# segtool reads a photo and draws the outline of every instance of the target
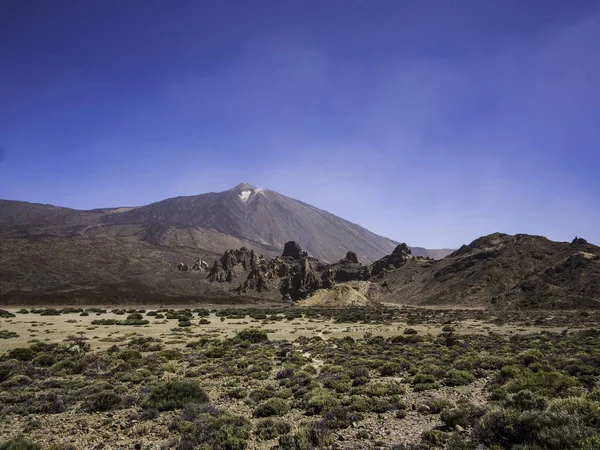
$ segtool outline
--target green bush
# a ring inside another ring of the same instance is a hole
[[[393,381],[388,383],[380,382],[370,383],[364,387],[363,392],[367,395],[371,397],[379,397],[406,394],[406,389],[398,382]]]
[[[237,399],[243,399],[247,397],[248,395],[248,390],[242,387],[237,387],[228,391],[227,394],[230,398]]]
[[[381,376],[393,376],[399,373],[400,369],[399,365],[391,362],[388,362],[384,364],[379,368],[379,372]]]
[[[290,406],[288,402],[280,398],[271,398],[260,404],[253,412],[254,417],[260,417],[281,416],[286,414],[290,410]]]
[[[484,407],[475,405],[469,402],[460,402],[454,407],[446,407],[441,410],[440,418],[446,428],[455,429],[457,425],[458,425],[466,429],[467,427],[472,426],[474,422],[482,416],[487,411]]]
[[[279,445],[282,450],[308,450],[326,448],[333,444],[336,439],[324,422],[320,421],[312,422],[299,430],[296,434],[292,435],[287,434],[279,438]]]
[[[538,411],[528,411],[522,412],[506,409],[490,409],[474,427],[473,436],[480,443],[490,447],[502,443],[502,448],[513,448],[517,446],[522,446],[526,448],[575,449],[580,448],[578,443],[592,437],[597,436],[596,429],[583,424],[578,416],[562,412]]]
[[[104,391],[93,396],[87,403],[86,409],[89,411],[108,411],[114,409],[120,405],[122,400],[121,396],[117,394],[113,391]]]
[[[35,351],[30,348],[25,348],[16,348],[11,350],[7,353],[8,359],[15,359],[19,361],[30,361],[34,359],[37,355]]]
[[[2,309],[0,309],[0,318],[11,318],[16,317],[16,315],[6,310]]]
[[[315,388],[306,394],[303,399],[302,403],[307,414],[310,415],[321,414],[334,407],[338,406],[339,402],[337,398],[328,390],[321,388]]]
[[[251,429],[251,424],[249,420],[241,416],[234,415],[216,410],[205,413],[199,414],[191,426],[187,427],[183,435],[178,449],[222,450],[242,450],[246,448]]]
[[[435,398],[427,401],[426,404],[429,408],[429,412],[432,414],[440,414],[443,410],[448,409],[454,407],[453,402],[444,398]]]
[[[257,343],[266,342],[269,340],[268,336],[266,332],[261,330],[242,330],[235,336],[236,340],[247,341],[253,343]]]
[[[0,450],[40,450],[42,449],[41,445],[37,444],[22,436],[20,436],[0,443]]]
[[[157,384],[144,400],[143,406],[147,408],[155,408],[161,411],[179,409],[190,403],[206,403],[210,400],[205,392],[196,382],[190,381],[176,381]]]
[[[323,416],[323,420],[327,426],[331,429],[341,429],[350,427],[352,423],[358,420],[358,416],[354,412],[347,408],[343,406],[338,406],[328,410]]]
[[[288,423],[281,421],[272,419],[264,419],[258,422],[257,427],[256,433],[261,440],[270,440],[286,434],[290,432],[291,427]]]
[[[446,374],[443,380],[445,385],[450,386],[456,386],[467,385],[475,381],[475,377],[470,373],[464,370],[450,369]]]

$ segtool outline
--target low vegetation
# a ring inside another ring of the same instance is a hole
[[[87,324],[117,330],[95,348],[94,328],[53,343],[35,339],[22,346],[10,345],[0,356],[0,449],[70,448],[70,439],[80,439],[74,448],[86,448],[99,441],[125,448],[152,442],[168,449],[231,449],[262,448],[302,450],[323,448],[576,449],[600,449],[600,329],[584,325],[588,318],[569,311],[548,321],[574,327],[576,318],[583,317],[578,329],[552,329],[532,323],[541,312],[515,318],[510,332],[489,332],[484,328],[495,319],[478,311],[444,311],[380,308],[337,311],[285,309],[155,310],[117,309],[109,313],[101,309],[34,309],[2,312],[0,336],[8,344],[21,339],[11,328],[16,315],[24,319],[35,333],[43,337],[44,317],[91,315]],[[274,339],[267,324],[300,323],[288,339]],[[170,332],[158,337],[144,336],[145,321],[167,321]],[[369,327],[370,331],[357,336],[348,325],[345,333],[321,334],[334,324],[356,324]],[[236,332],[227,335],[214,331],[224,322],[239,324]],[[465,330],[467,319],[482,321],[476,332]],[[386,335],[376,334],[384,324],[397,331]],[[64,433],[52,428],[69,421]],[[202,329],[201,319],[215,324]]]

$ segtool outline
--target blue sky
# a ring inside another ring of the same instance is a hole
[[[227,189],[243,181],[269,188],[327,210],[391,238],[428,248],[455,247],[492,232],[541,234],[556,240],[571,240],[576,234],[600,245],[600,4],[596,1],[539,1],[261,0],[219,1],[89,0],[9,0],[0,3],[0,198],[46,203],[83,209],[145,204],[165,198]]]

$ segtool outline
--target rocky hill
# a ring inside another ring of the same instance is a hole
[[[280,255],[285,242],[292,240],[299,242],[311,256],[325,262],[340,260],[351,247],[363,261],[373,261],[392,251],[396,243],[324,211],[272,191],[241,184],[227,191],[170,199],[144,206],[111,208],[82,211],[54,206],[4,200],[0,200],[0,302],[47,301],[65,302],[108,301],[159,298],[185,299],[227,297],[230,291],[205,281],[206,271],[173,271],[179,264],[192,268],[198,260],[212,261],[228,249],[244,247],[269,256]]]
[[[399,269],[388,271],[376,281],[380,291],[377,297],[380,301],[387,301],[411,304],[489,306],[508,308],[596,308],[600,306],[600,248],[581,239],[576,239],[570,243],[551,241],[543,237],[520,234],[510,235],[495,233],[478,239],[454,252],[440,261],[409,261]]]
[[[282,257],[265,258],[245,249],[227,252],[213,265],[208,280],[228,286],[231,292],[274,299],[279,297],[303,305],[340,307],[355,304],[367,305],[373,302],[385,302],[416,305],[480,306],[498,308],[600,308],[600,248],[576,237],[572,243],[553,242],[541,236],[519,235],[512,236],[497,233],[477,239],[441,260],[414,256],[406,244],[399,244],[392,253],[370,264],[362,265],[353,252],[334,264],[323,264],[305,254],[295,242],[288,243]]]

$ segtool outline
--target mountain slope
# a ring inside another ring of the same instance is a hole
[[[169,199],[142,207],[112,208],[83,211],[46,205],[0,200],[0,302],[26,300],[44,297],[58,301],[115,298],[121,296],[190,298],[224,296],[230,295],[220,287],[204,283],[205,273],[181,273],[175,269],[181,262],[191,267],[198,258],[211,262],[227,249],[244,247],[266,255],[279,255],[285,242],[296,239],[311,255],[326,261],[336,261],[344,256],[348,250],[354,250],[363,262],[372,261],[390,252],[395,246],[394,242],[324,211],[269,190],[262,190],[243,184],[228,191]]]
[[[392,251],[397,243],[391,240],[374,234],[364,228],[307,204],[270,190],[256,188],[247,184],[241,184],[228,191],[169,199],[131,210],[125,213],[112,215],[108,220],[123,224],[157,224],[176,227],[194,226],[215,231],[277,249],[282,249],[285,242],[292,240],[296,241],[314,257],[323,261],[335,261],[343,257],[350,248],[362,259],[370,262]]]

